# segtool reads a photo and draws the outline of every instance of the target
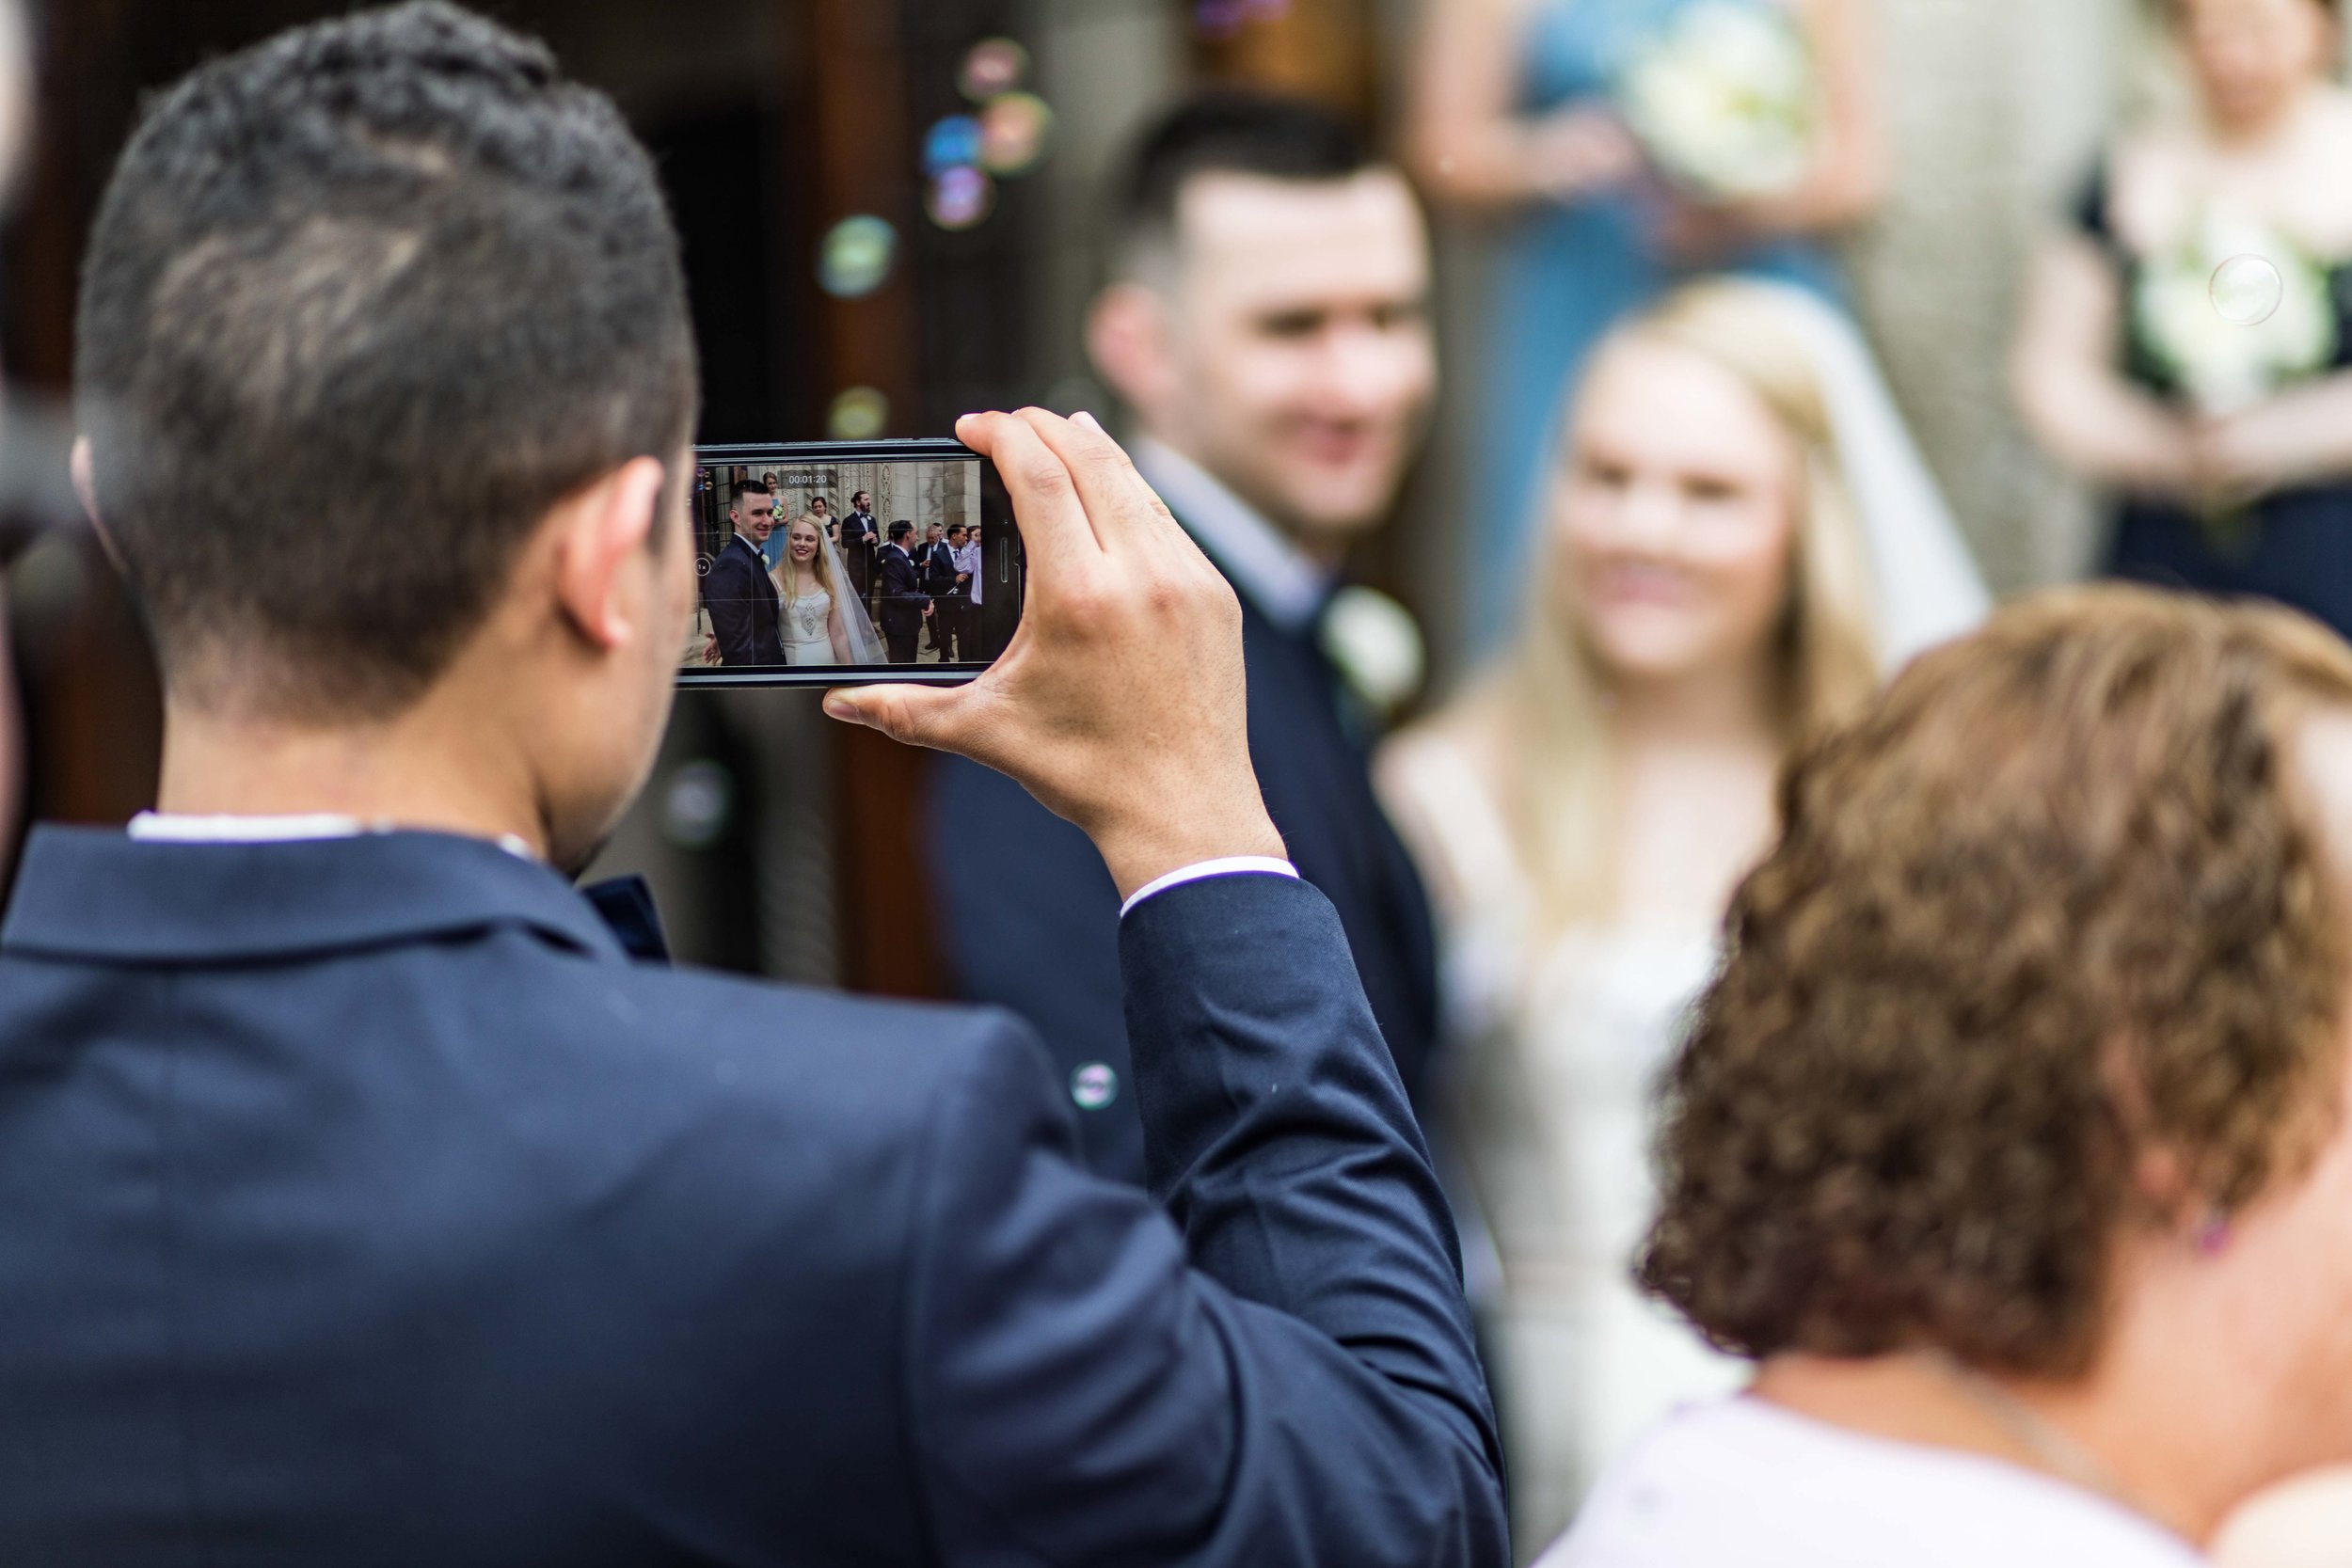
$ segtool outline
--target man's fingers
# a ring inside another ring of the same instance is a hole
[[[1055,576],[1101,552],[1101,546],[1066,465],[1021,418],[1000,413],[966,414],[957,424],[958,437],[993,462],[1006,485],[1031,562],[1043,558],[1057,563],[1049,572],[1033,576],[1048,588]]]
[[[968,688],[941,688],[909,685],[878,685],[830,689],[823,700],[824,711],[833,719],[871,728],[902,744],[949,750],[951,737],[961,729],[959,720],[962,710],[969,705]]]
[[[1079,498],[1106,548],[1118,541],[1166,543],[1166,535],[1180,531],[1157,496],[1134,467],[1126,451],[1088,414],[1067,420],[1045,410],[1025,409],[1016,417],[1023,420],[1061,460],[1073,479]]]

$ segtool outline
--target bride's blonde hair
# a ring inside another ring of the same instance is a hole
[[[791,581],[788,548],[791,531],[805,524],[817,536],[818,547],[812,559],[812,569],[820,587],[829,594],[836,593],[826,545],[826,536],[821,522],[811,514],[803,514],[793,519],[787,529],[787,551],[781,555],[777,565],[770,574],[780,593],[787,592]]]
[[[1734,280],[1712,280],[1687,287],[1612,332],[1589,363],[1625,341],[1662,342],[1696,355],[1731,374],[1759,399],[1800,448],[1804,478],[1796,500],[1788,600],[1776,639],[1778,724],[1788,742],[1862,704],[1880,675],[1867,561],[1818,367],[1785,301],[1772,289]],[[1609,678],[1579,626],[1565,612],[1569,560],[1547,509],[1539,564],[1516,643],[1466,705],[1499,762],[1500,805],[1549,930],[1608,917],[1616,902],[1619,805],[1613,795],[1614,739],[1607,717]],[[1573,461],[1564,435],[1555,465]]]

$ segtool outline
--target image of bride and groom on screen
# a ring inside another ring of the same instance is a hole
[[[804,515],[779,524],[774,490],[761,480],[737,482],[725,514],[732,532],[701,577],[702,611],[689,648],[688,663],[731,668],[819,665],[834,666],[919,662],[924,630],[938,657],[954,657],[945,632],[957,620],[961,585],[937,568],[949,565],[944,542],[916,540],[912,523],[891,523],[873,565],[880,626],[868,610],[835,542],[818,517]],[[785,537],[770,566],[769,538],[781,529]]]

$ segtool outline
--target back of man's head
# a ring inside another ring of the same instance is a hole
[[[901,543],[912,536],[914,532],[914,525],[910,520],[900,519],[889,524],[887,531],[889,540],[894,543]]]
[[[431,0],[310,25],[203,67],[159,100],[136,132],[109,185],[85,263],[76,373],[98,503],[178,698],[200,704],[227,698],[288,719],[359,719],[397,712],[428,688],[488,613],[519,547],[552,504],[639,455],[671,461],[691,436],[696,372],[677,244],[649,161],[607,98],[563,78],[546,48],[448,5]]]
[[[1182,101],[1143,131],[1128,154],[1111,196],[1104,245],[1105,272],[1111,281],[1161,281],[1178,249],[1180,205],[1187,182],[1208,174],[1237,174],[1311,184],[1345,181],[1379,166],[1364,139],[1343,120],[1310,102],[1236,89],[1217,87]]]

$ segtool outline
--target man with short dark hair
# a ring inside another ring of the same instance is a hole
[[[774,526],[775,495],[766,481],[747,479],[738,483],[727,511],[734,531],[702,581],[701,591],[723,667],[739,668],[775,665],[783,661],[779,603],[765,551]]]
[[[918,637],[932,610],[914,554],[914,529],[912,520],[898,519],[888,524],[887,540],[876,556],[880,602],[879,627],[884,637],[887,662],[912,664],[918,660]]]
[[[1250,775],[1231,590],[1172,528],[1100,427],[1038,412],[968,417],[956,434],[996,464],[1036,560],[1022,648],[976,686],[833,691],[830,713],[1008,768],[1091,833],[1125,899],[1137,1078],[1169,1212],[1083,1173],[1033,1041],[1004,1014],[875,1003],[663,968],[642,905],[628,940],[571,885],[644,782],[664,729],[696,583],[687,504],[696,377],[685,286],[652,166],[607,100],[565,79],[544,48],[446,5],[419,4],[313,24],[207,65],[155,102],[122,154],[87,246],[78,338],[76,479],[154,637],[167,699],[159,807],[124,832],[44,827],[31,839],[0,943],[0,1562],[156,1568],[187,1563],[1502,1563],[1497,1454],[1434,1181],[1327,902],[1291,872]]]
[[[875,550],[879,543],[879,529],[871,510],[870,493],[862,489],[853,493],[850,512],[842,519],[840,539],[847,569],[856,596],[869,607]]]
[[[927,526],[924,540],[916,551],[916,563],[923,589],[930,604],[926,623],[928,647],[947,658],[948,624],[952,611],[946,602],[955,587],[955,567],[951,548],[946,541],[944,525],[935,521]]]
[[[1323,110],[1290,101],[1220,90],[1183,103],[1143,133],[1110,204],[1105,284],[1088,316],[1088,344],[1100,372],[1135,410],[1136,465],[1234,587],[1244,608],[1252,754],[1270,807],[1303,875],[1333,899],[1386,1039],[1409,1087],[1419,1088],[1438,1031],[1435,942],[1424,890],[1372,791],[1359,707],[1321,647],[1321,618],[1351,547],[1386,514],[1422,436],[1436,383],[1427,230],[1406,179]],[[1120,1083],[1126,1075],[1117,945],[1117,901],[1083,838],[997,776],[951,759],[934,773],[930,872],[946,911],[949,963],[964,997],[1008,1006],[1038,1026],[1066,1074],[1104,1067]],[[1142,1126],[1125,1095],[1080,1103],[1088,1156],[1098,1171],[1140,1181],[1146,1169]]]
[[[946,659],[969,661],[976,657],[973,594],[980,570],[980,553],[975,531],[960,523],[947,530],[947,544],[956,578],[943,602],[948,610]]]

